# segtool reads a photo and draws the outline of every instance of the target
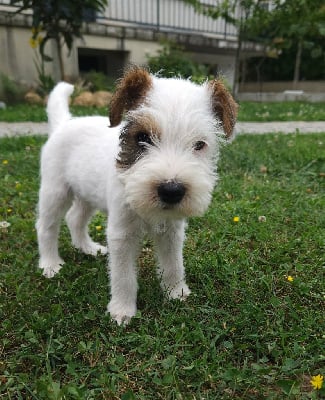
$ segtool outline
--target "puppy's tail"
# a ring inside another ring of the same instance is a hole
[[[48,100],[47,107],[47,111],[49,127],[49,134],[53,133],[59,125],[71,118],[71,115],[69,111],[69,98],[72,93],[74,89],[74,86],[65,82],[59,82],[55,87],[50,94]]]

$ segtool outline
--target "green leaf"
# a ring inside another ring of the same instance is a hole
[[[130,390],[128,390],[128,391],[124,393],[121,397],[121,400],[135,400],[136,398],[135,394]]]
[[[49,397],[52,400],[57,400],[61,399],[60,391],[60,383],[54,381],[50,383],[47,388]]]
[[[172,373],[168,373],[163,376],[162,381],[163,385],[167,385],[166,386],[173,384],[174,380],[174,377]]]
[[[161,361],[161,363],[162,367],[166,370],[173,368],[176,362],[176,360],[175,356],[171,355],[165,359]]]
[[[299,361],[291,359],[292,358],[286,358],[284,362],[281,369],[283,370],[281,371],[287,372],[292,370],[296,368],[300,363]]]
[[[297,388],[296,384],[297,385],[296,381],[290,380],[279,380],[277,383],[277,384],[286,395],[292,394],[296,394]]]
[[[53,58],[45,54],[45,46],[47,42],[50,38],[49,36],[45,36],[45,37],[40,44],[39,50],[43,61],[48,62],[52,61],[53,59]]]
[[[321,47],[318,47],[314,48],[311,52],[311,54],[310,52],[312,58],[318,58],[322,56],[323,52]]]

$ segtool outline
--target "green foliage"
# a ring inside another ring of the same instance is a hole
[[[103,11],[107,4],[107,0],[86,0],[82,1],[68,0],[11,0],[10,3],[18,6],[20,11],[32,9],[33,13],[32,30],[33,35],[31,40],[38,41],[41,30],[45,32],[45,36],[40,39],[39,51],[41,56],[44,61],[50,61],[53,59],[45,53],[45,47],[48,41],[52,38],[57,43],[57,47],[60,53],[62,47],[62,43],[66,44],[67,48],[71,51],[74,38],[81,38],[81,31],[82,25],[87,19],[89,13]],[[62,79],[64,76],[64,71],[62,63],[62,56],[59,54]]]
[[[98,91],[102,90],[107,91],[113,91],[114,89],[115,84],[115,80],[114,78],[110,78],[103,73],[95,71],[91,71],[87,73],[86,72],[83,76],[84,81],[85,79],[85,84],[88,86],[91,91]]]
[[[43,59],[39,60],[39,58],[34,59],[34,64],[36,68],[38,75],[38,91],[42,97],[48,95],[55,85],[55,82],[51,75],[47,74],[45,71],[45,66],[44,61]]]
[[[250,40],[267,46],[269,56],[276,56],[278,60],[268,60],[265,65],[269,64],[267,80],[271,75],[272,80],[299,78],[300,70],[303,74],[302,77],[306,79],[324,79],[325,52],[324,48],[325,26],[325,9],[323,0],[277,0],[266,2],[262,0],[221,0],[212,5],[196,0],[183,0],[192,5],[198,12],[209,16],[214,19],[221,18],[237,27],[239,36],[239,42]],[[257,60],[255,59],[251,61],[253,71]],[[235,12],[240,7],[241,12]]]
[[[0,86],[3,96],[3,100],[9,104],[12,105],[20,103],[24,100],[24,95],[26,94],[27,90],[24,86],[16,82],[7,76],[3,74],[0,74]]]
[[[147,63],[151,72],[155,73],[159,73],[159,75],[164,77],[179,76],[185,78],[191,78],[195,81],[201,81],[207,78],[208,72],[206,67],[191,60],[184,52],[181,46],[170,42],[164,42],[161,50],[158,51],[158,55],[154,56],[148,56]]]
[[[33,9],[33,21],[32,25],[34,29],[33,38],[36,39],[40,29],[45,31],[46,35],[42,42],[41,54],[42,54],[45,60],[48,59],[44,53],[45,44],[49,38],[56,39],[61,36],[70,51],[71,50],[74,37],[81,37],[81,30],[82,24],[86,19],[87,12],[92,11],[96,12],[104,9],[107,4],[107,0],[88,0],[82,1],[68,0],[22,0],[11,0],[10,4],[16,4],[20,7],[20,11],[28,9]]]
[[[294,65],[292,61],[296,56],[296,48],[292,46],[286,48],[282,48],[280,53],[280,55],[276,49],[276,58],[266,57],[262,59],[259,57],[254,57],[247,60],[246,68],[245,81],[291,81],[294,74]],[[302,62],[300,68],[300,80],[325,80],[325,55],[324,53],[316,57],[312,57],[313,51],[317,51],[323,43],[325,39],[317,39],[315,38],[311,48],[308,48],[307,42],[304,42],[304,46],[302,50]]]
[[[288,79],[288,72],[296,81],[302,78],[309,79],[324,79],[325,55],[324,43],[325,33],[325,13],[324,2],[321,0],[288,0],[284,1],[280,0],[273,1],[274,8],[270,11],[260,7],[256,8],[254,14],[246,21],[245,26],[250,38],[260,41],[269,47],[271,54],[277,56],[278,60],[271,60],[265,63],[264,70],[269,66],[269,75],[274,79]]]
[[[190,219],[184,253],[188,281],[193,293],[185,303],[165,301],[156,278],[152,244],[146,240],[139,262],[139,313],[127,328],[120,328],[104,315],[108,298],[106,258],[86,256],[72,248],[69,233],[64,225],[60,239],[60,250],[67,263],[54,279],[45,279],[37,269],[37,246],[34,226],[37,197],[40,147],[46,139],[38,137],[25,137],[0,140],[0,180],[1,188],[0,221],[8,221],[11,225],[0,230],[0,303],[1,329],[0,398],[33,400],[64,399],[147,399],[294,400],[321,399],[325,397],[324,385],[320,390],[313,389],[310,382],[312,376],[325,374],[323,338],[324,333],[323,288],[325,206],[324,189],[324,134],[281,135],[241,136],[223,150],[219,168],[221,177],[208,212],[204,217]],[[97,241],[104,241],[104,232],[95,228],[105,224],[105,217],[98,213],[90,225],[90,233]],[[239,222],[233,222],[233,216],[239,216]]]

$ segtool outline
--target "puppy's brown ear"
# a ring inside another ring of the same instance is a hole
[[[232,135],[234,127],[236,122],[238,110],[238,106],[234,99],[220,79],[216,79],[209,82],[209,86],[212,93],[212,104],[213,110],[216,116],[221,122],[227,139],[229,139]]]
[[[121,123],[124,112],[134,109],[141,103],[149,90],[152,86],[152,79],[149,73],[145,69],[135,66],[133,66],[127,70],[118,84],[110,104],[109,116],[110,122],[110,126],[114,127]]]

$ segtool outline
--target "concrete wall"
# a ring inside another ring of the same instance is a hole
[[[29,41],[32,35],[30,28],[26,27],[0,26],[0,72],[13,79],[31,86],[36,86],[38,79],[38,74],[35,65],[35,61],[41,62],[38,49],[31,48]],[[100,36],[85,34],[83,39],[77,39],[70,54],[67,48],[63,48],[63,55],[66,78],[73,80],[77,79],[79,75],[78,58],[78,47],[108,50],[122,50],[129,53],[128,61],[133,63],[142,64],[146,63],[146,55],[154,55],[161,46],[157,43],[130,39],[124,40],[114,37]],[[54,42],[49,41],[46,45],[44,52],[53,58],[53,62],[45,62],[45,71],[52,76],[57,82],[60,78],[60,73],[57,55],[57,51]]]
[[[69,58],[66,50],[65,53],[65,57],[64,61],[66,69],[66,74],[69,79],[74,80],[78,77],[79,73],[78,60],[78,48],[85,48],[110,51],[122,51],[127,53],[127,58],[126,62],[133,63],[141,65],[146,63],[146,55],[155,55],[162,46],[157,43],[138,40],[115,38],[116,37],[98,36],[86,34],[82,38],[75,41],[73,49]]]
[[[29,40],[31,36],[31,32],[30,29],[8,26],[0,26],[0,52],[1,56],[0,67],[0,72],[19,81],[33,82],[37,78],[37,74],[34,63],[34,60],[37,55],[36,51],[30,47]]]
[[[30,46],[29,41],[32,35],[30,27],[0,26],[0,72],[20,83],[26,84],[28,86],[33,86],[37,85],[38,75],[36,64],[41,65],[41,59],[38,48],[34,49]],[[59,80],[59,66],[57,60],[57,51],[54,42],[49,41],[45,47],[45,53],[53,58],[53,62],[45,62],[44,64],[46,73],[53,76],[57,80]],[[74,76],[78,76],[77,66],[74,65],[76,58],[76,52],[74,48],[70,57],[68,57],[68,49],[64,47],[63,52],[65,65],[68,75]]]

